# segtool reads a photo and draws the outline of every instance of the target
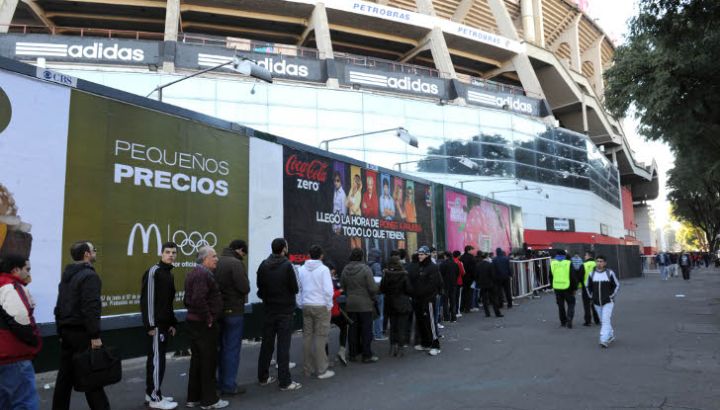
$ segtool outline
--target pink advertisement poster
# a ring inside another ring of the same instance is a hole
[[[445,221],[447,249],[451,251],[458,250],[462,252],[466,245],[472,245],[475,249],[493,253],[498,246],[507,252],[511,250],[511,239],[510,208],[506,206],[446,189],[445,194]]]

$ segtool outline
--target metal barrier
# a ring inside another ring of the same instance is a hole
[[[643,274],[648,273],[659,273],[659,267],[656,261],[656,255],[641,255],[642,261],[642,270]]]
[[[511,260],[512,278],[512,287],[513,297],[522,297],[531,295],[538,291],[550,286],[550,267],[551,257],[522,260]]]

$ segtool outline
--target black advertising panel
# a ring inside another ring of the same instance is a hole
[[[395,249],[404,248],[412,252],[422,245],[432,245],[432,194],[430,185],[383,172],[379,170],[352,164],[307,152],[284,147],[284,232],[289,245],[290,259],[295,263],[300,263],[307,259],[310,246],[316,244],[324,247],[326,260],[331,260],[340,270],[347,263],[351,249],[358,247],[363,249],[367,255],[371,249],[379,249],[383,261],[387,260],[391,251]]]
[[[571,232],[575,232],[575,219],[546,217],[546,225],[547,231]]]

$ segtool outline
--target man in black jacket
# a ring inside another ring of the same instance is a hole
[[[430,257],[431,250],[426,246],[422,246],[417,251],[419,262],[408,265],[408,272],[413,292],[413,304],[416,320],[416,329],[420,336],[421,344],[415,346],[415,350],[426,350],[430,355],[435,356],[440,353],[440,345],[435,326],[434,319],[434,310],[433,305],[436,301],[436,296],[443,290],[443,281],[440,275],[437,265],[433,263]]]
[[[444,320],[449,320],[452,322],[457,322],[457,298],[456,294],[457,286],[457,280],[460,273],[458,265],[454,262],[453,257],[451,252],[444,252],[440,260],[439,268],[443,281],[444,286],[443,305],[443,312]]]
[[[501,248],[496,248],[496,257],[492,260],[494,265],[498,296],[498,303],[501,308],[503,305],[503,295],[508,309],[513,308],[511,288],[511,281],[512,273],[509,259]]]
[[[258,364],[258,379],[261,385],[267,385],[277,381],[269,375],[269,367],[277,338],[277,356],[279,385],[281,390],[298,390],[302,384],[292,381],[289,366],[289,353],[291,342],[293,312],[296,305],[296,296],[299,290],[295,270],[287,258],[288,246],[285,238],[276,238],[271,243],[272,254],[262,262],[257,271],[257,294],[264,304],[265,314],[262,335],[262,341]]]
[[[461,313],[468,313],[473,305],[473,293],[472,284],[474,280],[476,263],[475,260],[475,256],[470,252],[474,250],[474,248],[471,244],[464,247],[464,252],[460,259],[463,264],[466,274],[462,280]]]
[[[243,261],[243,257],[247,254],[247,242],[238,239],[233,241],[223,251],[219,259],[215,276],[223,298],[223,316],[221,320],[220,359],[218,369],[218,381],[221,394],[226,395],[243,394],[245,390],[237,385],[236,379],[239,365],[243,334],[244,318],[244,306],[247,301],[247,297],[250,291],[250,285]]]
[[[492,261],[487,253],[481,253],[478,255],[480,260],[476,267],[476,278],[475,278],[478,288],[480,288],[480,294],[486,318],[490,316],[489,305],[492,305],[494,313],[496,317],[503,317],[499,309],[499,304],[497,300],[497,295],[495,291],[495,273]]]
[[[166,366],[166,352],[168,337],[175,336],[177,321],[174,312],[174,304],[176,290],[172,270],[177,254],[177,245],[173,242],[167,242],[162,245],[161,260],[146,271],[142,277],[141,312],[144,326],[148,335],[147,343],[148,353],[146,365],[146,392],[145,401],[149,403],[149,408],[172,409],[178,406],[171,397],[162,395],[161,388]]]
[[[52,410],[69,410],[72,389],[74,381],[73,356],[90,348],[96,349],[102,346],[100,334],[101,301],[100,297],[102,284],[99,276],[92,267],[96,259],[96,250],[93,244],[87,241],[78,241],[71,246],[70,253],[74,263],[65,267],[58,289],[58,299],[54,310],[57,332],[60,339],[61,357],[53,398]],[[110,405],[103,388],[84,393],[90,409],[109,409]]]

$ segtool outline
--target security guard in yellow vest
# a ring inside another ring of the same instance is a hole
[[[575,293],[577,285],[576,281],[571,275],[571,263],[566,257],[566,252],[563,250],[559,250],[554,258],[551,262],[551,281],[556,297],[556,301],[558,305],[560,322],[562,327],[572,328],[572,322],[574,314],[575,304]],[[565,306],[567,303],[567,311]]]
[[[590,251],[585,252],[584,260],[585,274],[582,282],[579,286],[582,290],[582,297],[584,312],[584,326],[591,326],[591,317],[596,325],[600,325],[600,319],[592,304],[592,300],[585,289],[590,274],[594,271],[596,266],[594,253]]]

